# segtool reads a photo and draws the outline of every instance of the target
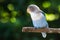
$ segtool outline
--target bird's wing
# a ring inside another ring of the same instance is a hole
[[[40,10],[41,11],[36,12],[38,13],[42,13],[45,17],[45,12],[44,12]]]
[[[41,12],[45,17],[45,12],[41,11]]]

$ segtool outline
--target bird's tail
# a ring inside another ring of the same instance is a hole
[[[47,34],[44,32],[40,32],[42,33],[42,37],[45,38],[46,38]]]

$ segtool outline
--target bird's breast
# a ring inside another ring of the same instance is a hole
[[[31,14],[32,21],[33,20],[39,20],[43,18],[44,16],[41,14]]]

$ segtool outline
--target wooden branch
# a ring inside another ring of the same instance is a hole
[[[22,30],[22,32],[35,32],[40,33],[41,32],[52,33],[60,33],[60,28],[48,28],[50,29],[46,28],[37,29],[33,27],[23,27]]]

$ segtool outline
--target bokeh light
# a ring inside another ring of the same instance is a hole
[[[60,5],[58,5],[58,10],[60,13]]]
[[[52,13],[50,14],[45,14],[46,16],[47,21],[53,21],[59,19],[59,15],[57,15]]]
[[[17,11],[13,11],[11,12],[12,16],[15,16],[19,13]]]
[[[14,8],[13,4],[8,4],[7,7],[11,12],[12,10],[13,12]]]
[[[42,6],[45,8],[49,8],[51,5],[52,4],[48,1],[44,1],[46,2],[43,2]]]
[[[9,22],[9,17],[4,17],[6,18],[2,18],[0,19],[1,23],[5,23]]]
[[[1,17],[8,17],[9,16],[8,12],[2,12],[1,15]]]
[[[17,18],[14,17],[10,18],[10,22],[13,23],[17,22],[16,21],[16,19]]]

